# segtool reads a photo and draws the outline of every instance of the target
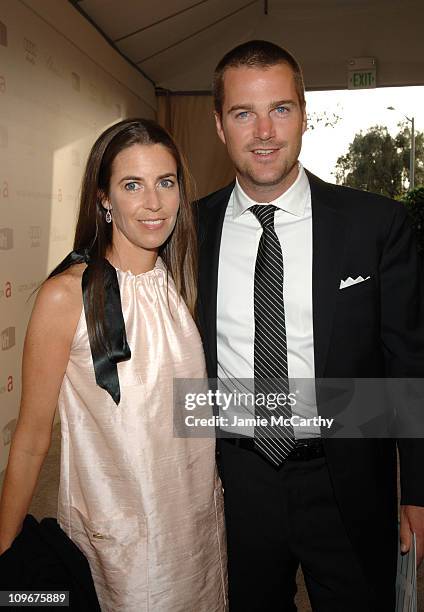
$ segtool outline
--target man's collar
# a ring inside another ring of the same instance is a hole
[[[295,181],[287,191],[274,200],[265,204],[271,204],[289,213],[299,217],[303,217],[308,199],[309,189],[309,182],[303,167],[298,161],[298,175]],[[251,206],[262,203],[253,200],[244,192],[237,179],[236,180],[233,195],[233,208],[232,215],[234,220],[244,214]]]

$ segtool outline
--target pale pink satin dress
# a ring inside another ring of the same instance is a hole
[[[101,608],[105,612],[220,612],[227,609],[226,556],[222,489],[216,470],[214,454],[215,440],[208,438],[177,438],[173,432],[173,378],[205,378],[203,349],[197,329],[183,301],[177,297],[175,286],[170,278],[167,292],[165,267],[160,257],[152,271],[138,275],[117,270],[127,337],[132,354],[131,360],[117,364],[122,399],[117,406],[108,393],[96,385],[83,310],[79,320],[59,398],[62,438],[58,520],[62,528],[84,553],[89,562]]]

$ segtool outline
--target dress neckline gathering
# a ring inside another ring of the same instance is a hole
[[[118,267],[111,264],[115,269],[119,273],[130,278],[138,279],[141,278],[146,278],[150,277],[157,276],[157,272],[164,274],[166,273],[166,267],[162,259],[158,256],[154,266],[151,270],[137,274],[135,274],[129,270],[125,271]]]

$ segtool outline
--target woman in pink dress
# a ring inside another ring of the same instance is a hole
[[[0,553],[7,549],[21,529],[50,440],[56,405],[60,410],[62,439],[58,521],[62,528],[87,556],[102,610],[113,612],[220,612],[226,609],[226,565],[222,491],[214,460],[215,439],[174,437],[173,431],[173,379],[206,377],[202,344],[193,319],[196,299],[196,244],[185,165],[171,137],[153,121],[136,119],[122,121],[106,130],[93,145],[86,167],[73,252],[55,269],[39,291],[28,328],[24,351],[22,396],[20,414],[9,457],[0,507]]]

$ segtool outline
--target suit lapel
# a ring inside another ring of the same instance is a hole
[[[347,228],[342,214],[339,209],[333,189],[327,184],[308,172],[308,176],[311,188],[313,236],[313,260],[312,279],[315,374],[316,378],[324,377],[326,362],[331,336],[337,296],[338,294],[347,235]]]
[[[199,202],[199,209],[200,226],[199,237],[199,308],[207,361],[209,377],[215,378],[217,374],[217,293],[219,258],[222,231],[225,213],[231,193],[234,187],[233,183],[210,197],[206,202]]]

